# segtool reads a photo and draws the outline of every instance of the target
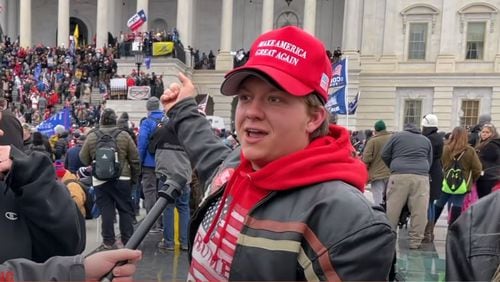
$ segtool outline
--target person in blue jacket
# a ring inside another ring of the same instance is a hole
[[[155,97],[150,97],[145,105],[148,112],[148,117],[142,121],[140,125],[138,141],[138,149],[140,160],[142,176],[142,185],[144,196],[144,205],[148,214],[157,199],[158,180],[157,180],[155,172],[155,159],[154,155],[147,151],[150,142],[150,138],[160,122],[162,121],[164,115],[160,108],[159,98]],[[152,228],[152,232],[159,231],[160,225],[160,221]]]

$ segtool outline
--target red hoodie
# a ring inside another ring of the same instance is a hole
[[[188,280],[227,280],[238,238],[246,217],[251,209],[261,200],[274,191],[281,191],[295,189],[332,180],[341,180],[354,186],[363,192],[368,178],[366,167],[362,162],[353,157],[353,149],[350,143],[349,134],[345,128],[331,125],[330,130],[330,136],[319,138],[310,143],[305,149],[273,161],[258,171],[253,170],[250,163],[242,154],[240,164],[234,172],[229,181],[222,197],[212,204],[198,229],[193,246],[192,253],[193,257],[189,273]]]

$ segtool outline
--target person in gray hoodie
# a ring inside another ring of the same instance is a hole
[[[382,150],[382,159],[390,169],[391,173],[387,188],[387,215],[391,224],[393,229],[396,229],[402,209],[408,203],[411,215],[411,221],[409,233],[410,249],[418,249],[424,237],[424,230],[427,223],[427,214],[429,195],[429,170],[432,163],[432,145],[428,138],[422,135],[419,129],[413,124],[407,124],[402,132],[397,133],[392,136]]]

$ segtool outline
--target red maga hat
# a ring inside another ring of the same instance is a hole
[[[268,77],[274,81],[277,85],[287,92],[295,96],[304,96],[316,92],[322,99],[324,103],[328,97],[327,93],[332,73],[331,64],[327,56],[325,47],[321,41],[310,34],[299,28],[292,26],[288,26],[265,33],[258,37],[252,45],[249,58],[246,64],[227,73],[221,87],[221,93],[228,96],[237,94],[237,91],[240,85],[247,77],[252,75],[262,78]]]

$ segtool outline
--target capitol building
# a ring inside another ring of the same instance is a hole
[[[413,122],[419,124],[424,114],[433,113],[438,116],[440,129],[447,131],[458,125],[468,126],[476,124],[480,114],[490,114],[494,123],[500,124],[500,0],[229,0],[0,0],[0,32],[13,38],[19,36],[20,44],[24,47],[41,43],[48,46],[65,45],[75,26],[79,26],[80,38],[89,43],[95,38],[97,47],[105,46],[110,35],[116,37],[122,32],[128,32],[127,20],[142,8],[148,17],[141,30],[170,31],[175,27],[184,46],[191,46],[204,52],[213,50],[216,57],[216,70],[194,70],[189,59],[184,63],[176,59],[153,59],[152,67],[156,73],[163,73],[166,84],[174,80],[179,71],[187,72],[192,78],[200,94],[209,94],[214,103],[213,114],[224,117],[229,125],[234,105],[232,98],[221,95],[219,89],[225,73],[232,68],[234,52],[242,48],[248,50],[254,39],[263,32],[286,25],[296,25],[320,38],[329,50],[341,48],[343,56],[348,58],[349,85],[348,90],[350,99],[360,92],[359,107],[354,115],[339,117],[339,123],[359,130],[372,128],[376,120],[383,119],[389,130],[402,130],[404,123]],[[119,72],[126,75],[134,66],[133,61],[122,60],[119,64]]]

